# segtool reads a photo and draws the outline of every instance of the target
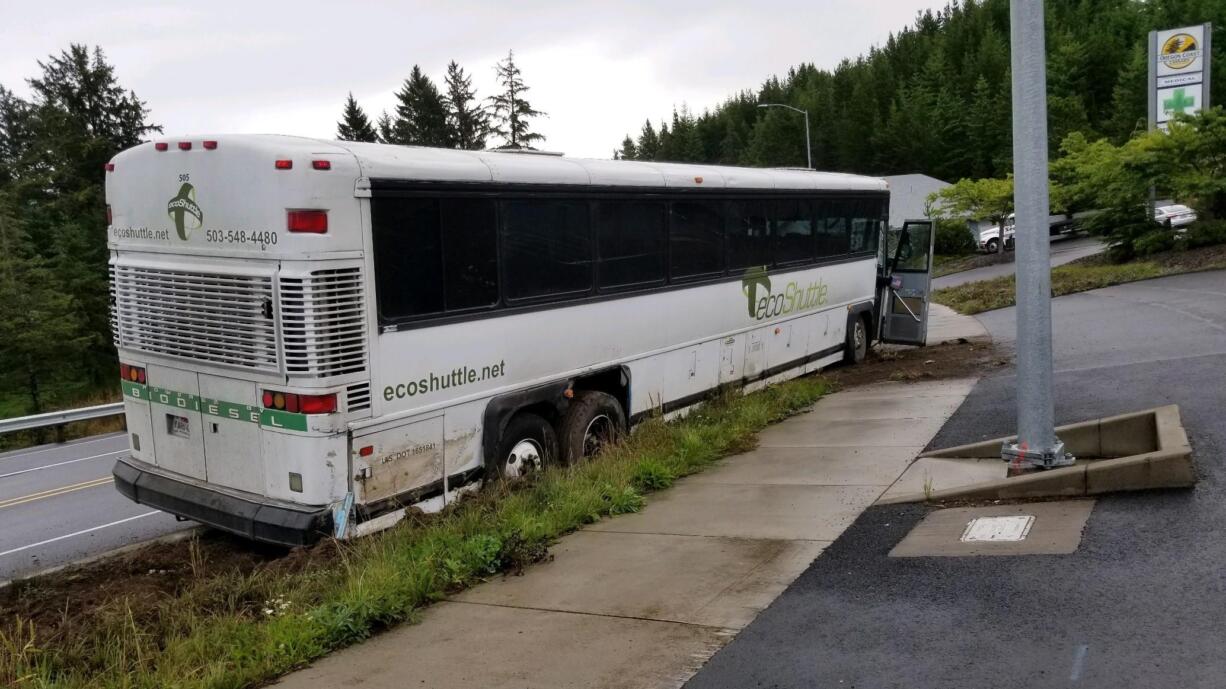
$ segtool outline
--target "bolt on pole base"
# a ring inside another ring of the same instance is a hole
[[[1075,456],[1065,451],[1065,444],[1061,441],[1057,440],[1050,449],[1042,450],[1031,449],[1026,443],[1015,443],[1005,442],[1002,447],[1001,459],[1009,463],[1008,475],[1013,476],[1071,465],[1075,463]]]

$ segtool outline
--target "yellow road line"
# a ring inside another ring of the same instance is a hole
[[[76,491],[107,484],[113,482],[113,477],[108,476],[101,478],[68,485],[6,500],[0,501],[0,509],[19,505]]]

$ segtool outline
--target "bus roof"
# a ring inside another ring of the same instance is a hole
[[[611,186],[711,189],[859,190],[864,191],[885,191],[889,187],[883,179],[850,174],[789,169],[772,169],[657,162],[576,158],[554,155],[539,155],[502,151],[470,151],[412,146],[350,142],[278,135],[220,135],[203,138],[220,140],[222,149],[228,144],[268,150],[271,155],[349,153],[355,157],[364,178],[412,181]]]

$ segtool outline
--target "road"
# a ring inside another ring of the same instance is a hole
[[[1099,253],[1105,250],[1105,245],[1099,238],[1083,236],[1061,237],[1054,237],[1051,243],[1051,266],[1058,266],[1081,258]],[[1016,267],[1013,261],[979,268],[934,278],[932,286],[936,289],[1013,274]]]
[[[1061,556],[954,558],[887,558],[888,551],[931,509],[924,506],[877,506],[865,512],[780,598],[690,680],[689,689],[777,687],[952,689],[1032,687],[1192,687],[1218,688],[1226,675],[1221,613],[1226,606],[1226,469],[1226,425],[1220,421],[1226,401],[1226,271],[1161,278],[1054,299],[1056,421],[1066,423],[1172,403],[1179,404],[1202,480],[1195,490],[1150,492],[1099,497],[1076,554]],[[931,444],[938,448],[1012,433],[1015,416],[1015,372],[1006,370],[983,379]],[[1014,341],[1013,308],[982,314],[981,321],[1005,347]]]
[[[0,561],[0,582],[186,528],[191,524],[178,522],[171,516],[131,502],[116,492],[111,479],[111,469],[116,458],[128,450],[126,434],[110,434],[57,445],[50,445],[0,454]]]

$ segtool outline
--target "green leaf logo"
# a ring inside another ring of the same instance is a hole
[[[183,183],[177,195],[168,202],[167,211],[169,216],[174,223],[180,240],[187,240],[191,230],[198,228],[202,225],[203,215],[202,211],[195,200],[195,189],[190,183]]]
[[[771,283],[766,266],[750,267],[745,272],[741,281],[743,292],[747,296],[748,308],[748,313],[751,319],[756,316],[758,299],[757,298],[757,290],[759,286],[763,287],[769,296],[771,289]]]

